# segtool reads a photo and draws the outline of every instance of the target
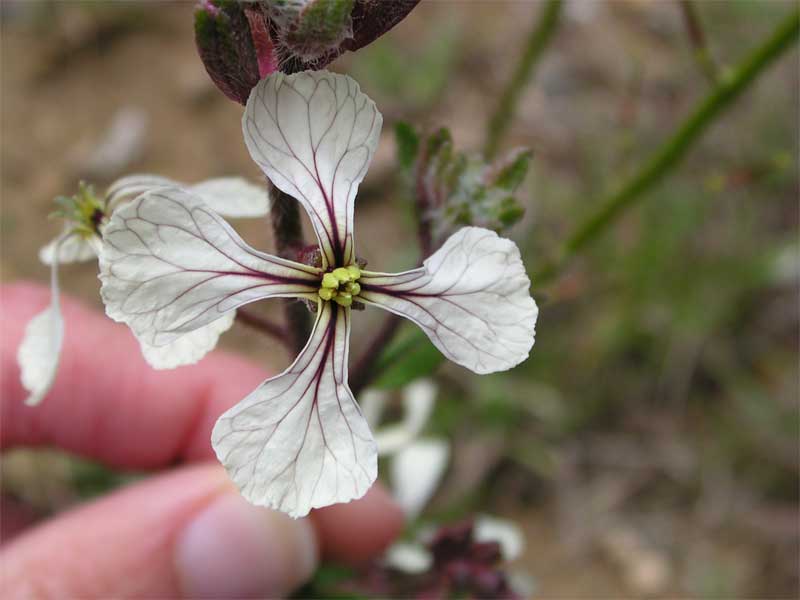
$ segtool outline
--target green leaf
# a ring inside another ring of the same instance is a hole
[[[450,131],[446,128],[439,128],[436,132],[429,136],[427,144],[427,155],[430,157],[439,154],[443,149],[452,145],[452,137]]]
[[[525,213],[525,209],[517,203],[516,199],[512,196],[509,196],[501,201],[498,214],[499,221],[506,227],[510,227],[519,221]]]
[[[493,185],[513,192],[525,178],[533,154],[531,150],[522,148],[511,151],[508,155],[499,161],[497,165],[498,172],[493,181]]]
[[[419,137],[413,127],[407,122],[400,121],[395,124],[395,138],[397,150],[397,159],[402,169],[409,170],[413,167],[418,155],[420,143]]]

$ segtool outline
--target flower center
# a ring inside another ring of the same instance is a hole
[[[360,293],[361,287],[357,282],[361,275],[360,268],[354,264],[347,267],[340,267],[328,272],[323,275],[318,293],[319,297],[324,301],[333,301],[342,306],[347,307],[351,306],[355,297]]]
[[[100,234],[100,229],[106,217],[106,210],[105,201],[94,193],[93,187],[80,181],[78,193],[70,197],[58,197],[55,201],[59,208],[54,215],[68,221],[72,227],[72,231],[81,235],[87,239]]]

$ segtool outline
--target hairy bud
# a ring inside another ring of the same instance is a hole
[[[251,90],[261,78],[276,70],[278,65],[277,55],[268,30],[268,19],[259,3],[252,2],[246,3],[229,0],[201,0],[195,11],[195,35],[198,51],[209,75],[216,85],[227,97],[244,105]]]
[[[250,91],[260,79],[277,70],[290,73],[307,69],[321,69],[344,52],[356,50],[370,43],[388,31],[408,14],[420,0],[200,0],[195,12],[195,35],[199,54],[211,78],[226,96],[242,104],[246,103]]]

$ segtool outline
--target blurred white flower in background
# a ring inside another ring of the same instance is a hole
[[[62,264],[92,261],[98,257],[102,243],[102,232],[111,214],[120,203],[161,187],[184,187],[202,196],[207,205],[221,214],[231,217],[258,217],[267,215],[271,206],[265,190],[242,179],[234,177],[216,178],[193,185],[184,184],[161,176],[141,174],[124,177],[112,183],[102,197],[95,195],[92,186],[81,183],[77,194],[71,197],[60,197],[56,199],[59,209],[54,215],[65,221],[61,235],[40,249],[39,256],[41,262],[51,267],[51,304],[29,322],[17,354],[23,387],[30,393],[25,403],[32,407],[41,402],[51,388],[57,374],[63,342],[64,324],[60,306],[58,267]],[[157,348],[139,340],[144,357],[153,368],[163,369],[196,362],[216,346],[219,335],[231,327],[236,313],[231,312],[226,317],[177,340],[172,344]]]
[[[429,379],[419,379],[401,390],[402,416],[398,422],[380,426],[390,396],[388,392],[371,389],[364,392],[360,401],[363,413],[374,430],[379,454],[389,460],[389,483],[392,494],[411,522],[415,520],[427,505],[443,481],[451,453],[449,442],[443,438],[422,435],[432,413],[438,390],[436,383]],[[522,554],[525,544],[524,536],[521,530],[513,521],[486,514],[477,514],[474,520],[473,534],[476,542],[495,542],[499,544],[504,561],[513,561]],[[388,566],[407,573],[423,573],[432,566],[433,557],[425,545],[433,536],[435,527],[422,527],[413,541],[398,541],[387,549],[383,562]]]

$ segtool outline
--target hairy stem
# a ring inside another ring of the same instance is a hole
[[[352,392],[356,396],[379,374],[375,368],[381,357],[383,351],[394,337],[403,321],[401,317],[390,313],[385,319],[381,327],[375,335],[368,346],[361,354],[350,374],[349,384]]]
[[[800,28],[800,12],[794,10],[776,29],[763,44],[755,49],[727,76],[721,79],[705,98],[701,101],[672,137],[668,139],[644,166],[614,192],[597,202],[599,208],[579,225],[563,244],[555,259],[536,274],[533,279],[539,286],[555,277],[572,257],[605,231],[628,208],[644,197],[644,193],[661,180],[686,154],[692,145],[726,108],[776,59],[796,42]]]
[[[698,14],[696,6],[693,0],[679,0],[679,4],[684,22],[691,45],[692,45],[694,58],[702,72],[711,84],[717,83],[719,70],[708,47],[704,30]]]
[[[294,349],[290,343],[286,328],[266,318],[256,314],[245,308],[238,308],[236,315],[236,320],[241,323],[274,338],[282,343],[290,351]]]
[[[272,198],[271,219],[275,240],[277,254],[282,257],[296,260],[298,250],[303,247],[303,240],[302,227],[298,202],[293,198],[270,184]],[[310,335],[312,325],[309,310],[303,302],[287,298],[284,302],[284,307],[288,328],[288,342],[291,348],[299,353],[304,347]]]
[[[543,10],[529,36],[523,53],[511,78],[501,96],[496,109],[488,123],[487,134],[487,139],[484,150],[485,157],[490,160],[494,157],[516,111],[520,96],[531,77],[535,67],[556,30],[562,6],[562,0],[548,0]]]

